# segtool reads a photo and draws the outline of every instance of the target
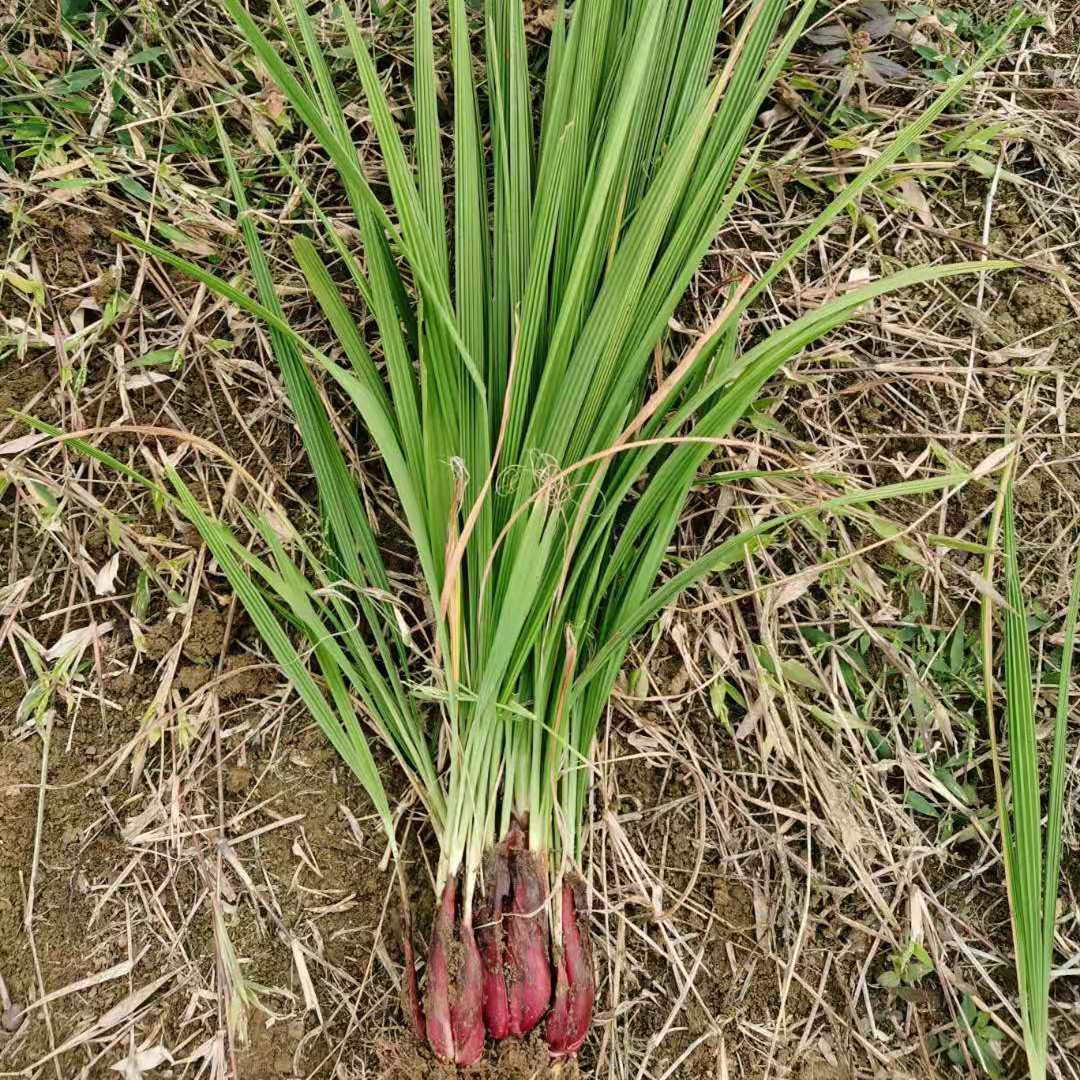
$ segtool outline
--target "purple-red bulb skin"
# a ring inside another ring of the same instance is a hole
[[[483,1000],[484,1022],[488,1035],[497,1042],[510,1035],[510,1016],[506,980],[505,912],[510,894],[509,861],[505,845],[500,844],[490,856],[486,877],[486,895],[475,911],[474,924],[483,967]]]
[[[584,1043],[592,1022],[596,988],[584,882],[578,876],[567,876],[557,897],[561,944],[553,949],[548,920],[549,901],[547,869],[543,854],[529,850],[521,824],[515,821],[505,840],[490,855],[485,868],[484,891],[471,912],[459,912],[456,881],[445,886],[435,917],[428,956],[426,996],[422,1007],[417,990],[411,940],[406,934],[406,998],[411,1021],[439,1059],[465,1068],[477,1063],[484,1053],[485,1033],[495,1040],[526,1036],[544,1020],[544,1037],[554,1058],[573,1057]]]
[[[545,1036],[553,1057],[569,1057],[577,1053],[587,1036],[591,1024],[595,998],[595,980],[588,923],[586,914],[584,883],[578,879],[572,880],[564,880],[561,901],[562,946],[555,958],[556,978],[554,1001],[545,1026]]]
[[[484,1047],[483,1001],[483,974],[479,950],[470,924],[458,925],[456,919],[456,882],[449,882],[445,888],[435,917],[428,957],[425,1017],[425,1028],[428,1041],[435,1055],[444,1061],[467,1067],[479,1061]]]
[[[435,1055],[444,1061],[453,1062],[455,1058],[454,1043],[450,1014],[450,958],[452,949],[456,902],[456,889],[453,881],[446,886],[435,916],[427,961],[427,978],[425,1000],[426,1032],[429,1043]]]
[[[506,921],[506,976],[511,1036],[524,1037],[535,1028],[552,1004],[552,989],[550,945],[547,912],[547,874],[542,857],[532,851],[521,849],[511,853],[511,898],[510,913]]]
[[[467,1067],[477,1063],[483,1055],[485,1038],[483,1006],[483,965],[471,924],[462,924],[459,930],[458,946],[459,967],[451,986],[450,1010],[451,1024],[454,1040],[454,1059],[457,1065]]]

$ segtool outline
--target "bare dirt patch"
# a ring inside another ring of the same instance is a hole
[[[974,483],[912,538],[926,560],[912,565],[899,545],[884,545],[774,602],[756,587],[883,540],[866,521],[842,522],[825,540],[786,539],[664,615],[662,635],[634,655],[652,698],[621,686],[602,757],[589,855],[600,991],[596,1030],[580,1061],[584,1076],[763,1077],[794,1080],[959,1076],[940,1049],[957,1032],[957,1004],[972,987],[1002,1021],[1015,995],[979,714],[966,687],[940,713],[913,710],[936,654],[904,667],[912,642],[963,624],[979,555],[939,551],[921,535],[939,530],[977,545],[994,488]],[[0,973],[16,1006],[68,989],[0,1039],[0,1069],[30,1069],[72,1037],[82,1041],[58,1057],[61,1075],[104,1077],[135,1047],[168,1049],[174,1074],[273,1078],[448,1075],[405,1031],[398,1002],[400,918],[380,831],[362,792],[292,699],[189,528],[104,472],[53,453],[30,475],[67,500],[61,529],[46,530],[21,476],[1,497],[4,584],[30,574],[36,583],[23,623],[37,631],[42,610],[107,611],[117,624],[103,655],[87,662],[53,719],[40,834],[37,827],[43,736],[14,720],[26,684],[12,666],[0,666]],[[1056,542],[1077,519],[1076,288],[1045,274],[990,277],[981,308],[968,282],[873,309],[773,388],[743,435],[806,466],[862,483],[896,481],[936,444],[969,466],[986,458],[1027,408],[1031,425],[1018,492],[1031,570],[1025,582],[1049,618],[1059,609],[1066,551]],[[20,221],[51,301],[42,326],[51,335],[55,310],[67,334],[72,306],[131,294],[118,319],[66,372],[52,340],[0,356],[0,405],[79,425],[136,424],[192,432],[214,441],[297,509],[312,491],[261,330],[178,275],[116,244],[108,228],[149,212],[141,200],[112,217],[109,202],[89,193]],[[129,71],[125,88],[145,105],[131,128],[165,153],[162,165],[109,143],[110,166],[148,187],[167,180],[154,217],[191,227],[200,260],[245,283],[206,121],[204,88],[239,89],[213,58],[236,40],[197,4],[167,30],[193,86],[176,79],[180,116],[159,118],[159,96]],[[1026,56],[1008,61],[971,108],[948,118],[947,131],[992,117],[1010,125],[991,153],[1039,188],[999,184],[992,206],[989,250],[1077,269],[1067,112],[1070,72],[1031,103]],[[990,182],[954,161],[943,190],[922,179],[941,228],[929,233],[893,189],[868,196],[859,221],[833,229],[754,319],[791,319],[844,286],[852,269],[979,256]],[[822,130],[812,125],[789,134],[813,144],[762,182],[783,197],[740,213],[678,317],[700,327],[733,267],[756,273],[850,169],[842,152],[815,153]],[[294,194],[256,145],[242,164],[268,163],[259,210],[291,317],[320,334],[287,250]],[[759,483],[702,490],[676,556],[689,558],[731,522],[791,493]],[[917,932],[928,942],[937,970],[903,1000],[877,984],[893,953]],[[494,1080],[574,1075],[575,1068],[552,1069],[542,1042],[500,1046],[476,1073]],[[216,457],[189,453],[180,465],[202,498],[238,523],[232,474]],[[432,922],[426,838],[409,831],[406,872],[420,940]],[[362,431],[342,426],[387,546],[399,544]],[[140,469],[181,442],[125,431],[102,444]],[[93,597],[88,578],[120,552],[117,597]],[[1072,986],[1060,979],[1053,1022],[1071,1053]],[[405,86],[401,24],[388,28],[390,83]],[[1063,906],[1074,911],[1080,868],[1070,835]],[[349,220],[318,163],[311,170],[337,223]],[[976,796],[953,815],[940,770]],[[147,986],[151,994],[104,1031],[94,1025]],[[133,615],[140,569],[154,570],[147,611]],[[906,526],[930,503],[913,501],[886,514]],[[802,685],[775,677],[779,660],[800,662]],[[7,288],[0,307],[24,315],[30,304]],[[23,200],[31,169],[23,166],[8,197]],[[40,632],[46,648],[62,631],[60,615]],[[247,103],[229,120],[248,141]],[[67,115],[89,146],[91,120]],[[32,942],[24,920],[33,875]],[[925,594],[926,611],[911,615],[913,593]]]
[[[5,825],[0,847],[0,970],[13,1003],[24,1005],[63,988],[75,988],[46,1008],[37,1008],[13,1035],[0,1035],[4,1068],[27,1069],[69,1040],[83,1040],[59,1060],[72,1075],[106,1076],[127,1050],[117,1030],[96,1031],[94,1026],[131,991],[168,972],[170,977],[139,1011],[139,1020],[177,1058],[200,1050],[190,1041],[206,1008],[215,1027],[214,984],[226,939],[246,1001],[247,1044],[237,1055],[238,1076],[261,1080],[276,1076],[332,1075],[342,1041],[360,1020],[351,994],[372,978],[380,989],[385,1014],[394,1015],[392,954],[400,962],[393,876],[380,868],[380,832],[369,828],[367,802],[316,731],[302,727],[249,743],[227,744],[220,780],[225,802],[217,804],[217,768],[183,784],[170,810],[151,786],[131,794],[127,772],[106,783],[87,776],[104,748],[120,741],[117,724],[97,725],[82,719],[77,729],[56,722],[52,733],[31,938],[24,923],[25,900],[33,867],[42,741],[37,734],[0,740],[0,797]],[[85,990],[77,984],[126,963],[132,971]],[[213,827],[219,805],[229,845],[217,845]],[[149,779],[157,772],[157,752],[152,750],[145,770]],[[11,732],[13,715],[5,710],[0,730]],[[319,989],[306,1001],[305,980]],[[295,957],[307,956],[303,977]]]

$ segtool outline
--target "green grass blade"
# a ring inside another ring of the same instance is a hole
[[[376,764],[354,713],[342,714],[335,713],[289,639],[260,590],[243,570],[235,555],[225,529],[206,514],[174,469],[166,467],[166,474],[176,493],[185,515],[195,526],[240,600],[263,640],[317,723],[363,785],[381,818],[391,846],[396,850],[393,822],[388,799]]]
[[[435,246],[435,255],[444,280],[449,281],[449,256],[446,245],[447,232],[444,200],[441,140],[438,112],[431,7],[431,0],[416,0],[414,23],[415,52],[414,67],[415,76],[414,91],[416,114],[416,138],[419,191]]]
[[[1053,737],[1046,832],[1043,926],[1044,955],[1043,959],[1046,984],[1049,989],[1060,884],[1066,777],[1066,765],[1068,760],[1067,729],[1070,703],[1071,677],[1077,638],[1077,626],[1080,613],[1080,555],[1078,555],[1072,583],[1063,636],[1062,659],[1057,688],[1058,697]]]
[[[358,377],[367,385],[373,394],[382,398],[384,410],[389,414],[392,407],[386,395],[385,387],[355,321],[322,259],[310,240],[301,234],[291,241],[292,251],[302,272]]]
[[[1018,563],[1011,478],[1005,494],[1004,522],[1006,591],[1005,632],[1005,686],[1013,828],[1015,851],[1012,898],[1017,939],[1015,944],[1025,1028],[1036,1048],[1042,1043],[1045,1057],[1045,1035],[1039,1028],[1040,998],[1044,994],[1042,925],[1044,908],[1042,900],[1043,861],[1041,795],[1030,642]]]
[[[290,401],[296,414],[302,439],[317,480],[320,497],[326,508],[331,537],[337,555],[344,563],[354,582],[362,579],[356,555],[362,556],[366,578],[382,589],[389,589],[389,582],[372,529],[314,381],[291,337],[271,327],[270,334],[274,355],[282,372]],[[268,265],[253,219],[247,211],[246,195],[220,117],[215,111],[217,131],[239,216],[241,227],[261,302],[281,322],[285,321]]]
[[[734,536],[699,558],[655,590],[647,600],[622,616],[619,623],[575,681],[575,695],[580,695],[592,679],[643,626],[681,593],[719,568],[734,563],[751,543],[780,529],[816,514],[869,504],[894,498],[923,494],[964,483],[967,478],[962,474],[953,474],[924,480],[907,481],[870,490],[851,493],[818,502],[796,511],[774,517]]]

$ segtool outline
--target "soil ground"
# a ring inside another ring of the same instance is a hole
[[[0,1077],[400,1078],[446,1074],[407,1034],[400,1006],[401,918],[383,835],[364,792],[296,702],[194,531],[139,488],[53,444],[11,446],[29,430],[6,410],[26,411],[71,430],[96,429],[100,447],[150,473],[165,452],[220,512],[237,519],[235,461],[309,526],[313,489],[265,339],[242,314],[116,239],[112,229],[155,230],[187,256],[239,274],[244,264],[221,190],[205,92],[242,89],[226,113],[251,161],[269,160],[269,137],[298,134],[214,5],[62,5],[79,30],[58,27],[55,7],[9,0],[15,19],[0,34],[0,709]],[[983,539],[996,494],[995,473],[946,498],[913,499],[789,537],[682,599],[634,649],[602,734],[587,856],[599,989],[596,1029],[575,1065],[552,1068],[542,1043],[507,1044],[476,1073],[503,1080],[553,1074],[660,1080],[920,1080],[1021,1074],[1017,998],[985,732],[977,626]],[[746,339],[818,302],[854,277],[899,265],[1006,253],[1027,267],[881,302],[778,378],[739,436],[815,472],[882,484],[911,476],[929,460],[978,466],[1019,429],[1024,576],[1040,658],[1053,664],[1080,519],[1080,150],[1080,18],[1066,0],[1017,38],[896,184],[881,187],[752,313]],[[730,269],[760,270],[852,167],[839,135],[872,131],[837,112],[823,129],[813,46],[806,46],[788,80],[790,107],[758,185],[715,246],[679,317],[685,327],[701,328]],[[1053,1014],[1055,1076],[1080,1079],[1080,1000],[1072,977],[1080,950],[1080,793],[1073,754]],[[808,483],[752,481],[737,489],[702,483],[673,556],[689,557],[739,521],[816,492]],[[287,223],[299,201],[286,178],[270,171],[260,194],[291,317],[313,314],[287,262]],[[431,846],[406,792],[396,791],[418,939],[431,924]],[[914,79],[871,100],[881,125],[893,129],[930,80],[903,42],[892,42]],[[377,32],[388,78],[408,76],[408,21],[392,6]],[[965,52],[993,4],[930,5],[969,10],[974,20],[928,39]],[[402,550],[381,479],[362,473],[388,549]],[[926,949],[932,971],[889,988],[912,941]],[[963,1017],[1004,1033],[984,1064]],[[306,180],[336,197],[322,164],[309,160]],[[213,455],[162,430],[190,433],[225,452]],[[1039,721],[1049,729],[1050,690],[1041,693]]]

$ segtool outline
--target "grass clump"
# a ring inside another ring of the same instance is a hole
[[[1011,472],[1002,490],[992,527],[994,533],[1004,520],[1004,569],[1006,585],[1004,620],[1005,708],[1009,784],[1004,780],[1004,758],[989,703],[993,701],[992,599],[983,599],[984,661],[992,756],[1020,997],[1024,1049],[1031,1080],[1045,1080],[1048,1070],[1050,988],[1061,869],[1070,684],[1080,602],[1080,558],[1076,566],[1065,621],[1060,665],[1057,677],[1057,701],[1050,749],[1048,778],[1041,766],[1030,639],[1019,565]],[[1043,809],[1044,789],[1046,797],[1045,824]]]

